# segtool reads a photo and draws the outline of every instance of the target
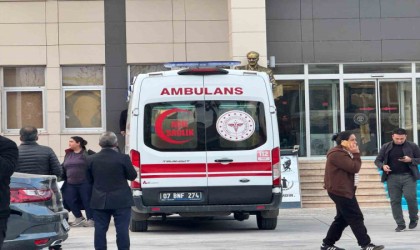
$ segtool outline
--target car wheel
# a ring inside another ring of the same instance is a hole
[[[256,217],[257,217],[257,224],[259,229],[262,230],[273,230],[276,228],[277,224],[277,217],[273,218],[265,218],[261,216],[262,215],[258,213]]]
[[[131,221],[130,226],[130,230],[133,232],[146,232],[148,229],[148,224],[147,220],[138,221],[132,220]]]

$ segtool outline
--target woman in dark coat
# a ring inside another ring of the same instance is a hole
[[[69,149],[67,149],[63,164],[63,169],[65,182],[63,190],[63,198],[65,203],[76,218],[74,221],[69,223],[73,227],[83,226],[88,227],[94,227],[93,214],[89,204],[91,199],[92,187],[88,181],[86,176],[87,168],[87,160],[88,152],[86,149],[87,142],[82,137],[74,136],[69,139]],[[86,218],[82,215],[81,208],[84,208],[86,213]]]

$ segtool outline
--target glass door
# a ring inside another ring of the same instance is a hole
[[[309,115],[311,156],[321,156],[326,155],[327,151],[335,145],[331,140],[333,134],[339,131],[339,126],[340,116],[339,109],[340,105],[339,94],[339,80],[336,79],[332,80],[309,80],[309,106],[310,110]]]
[[[382,144],[391,140],[391,133],[394,128],[401,127],[407,129],[409,141],[413,139],[412,126],[412,113],[411,80],[401,80],[375,79],[369,80],[344,81],[344,100],[345,122],[345,129],[354,131],[357,137],[362,156],[376,156]]]
[[[379,79],[379,103],[380,107],[379,112],[379,125],[380,137],[382,144],[391,140],[392,130],[399,127],[406,129],[408,134],[407,139],[413,142],[413,121],[412,117],[413,111],[413,107],[411,89],[411,80],[385,80]]]

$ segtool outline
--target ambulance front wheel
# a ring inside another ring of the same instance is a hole
[[[264,218],[259,212],[256,217],[257,219],[257,224],[259,229],[262,230],[273,230],[276,228],[277,224],[277,217],[271,218]]]
[[[134,232],[146,232],[148,229],[148,224],[147,220],[136,221],[136,220],[131,219],[130,228],[131,231]]]

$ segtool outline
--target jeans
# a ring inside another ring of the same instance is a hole
[[[94,235],[94,244],[95,250],[107,250],[107,243],[106,234],[108,230],[111,218],[113,215],[116,231],[116,241],[118,250],[129,250],[130,248],[129,229],[129,225],[131,217],[131,207],[126,208],[114,209],[94,209],[95,232]]]
[[[359,205],[355,196],[351,199],[335,195],[331,193],[327,193],[334,202],[336,206],[337,213],[327,233],[327,236],[323,240],[324,243],[328,245],[334,245],[341,237],[344,230],[349,225],[351,229],[357,240],[359,245],[363,247],[371,243],[371,239],[367,233],[367,230],[364,224],[364,218],[359,206]]]
[[[398,174],[392,174],[392,173],[388,176],[387,183],[389,196],[390,196],[392,212],[394,219],[398,225],[405,225],[405,222],[401,205],[402,199],[403,194],[407,202],[410,220],[417,220],[418,218],[417,188],[417,184],[413,177],[410,173]]]
[[[64,191],[64,198],[71,211],[76,218],[82,217],[82,215],[79,202],[81,201],[85,210],[87,219],[93,219],[93,213],[91,208],[90,210],[90,202],[92,190],[92,185],[86,182],[81,184],[67,184],[67,185]],[[80,201],[79,199],[80,196]]]

